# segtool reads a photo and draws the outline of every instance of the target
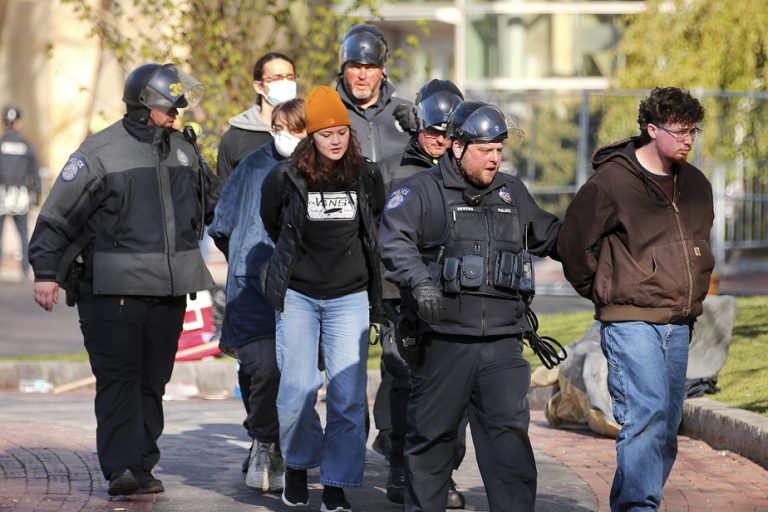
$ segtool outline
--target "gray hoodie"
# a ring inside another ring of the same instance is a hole
[[[223,136],[220,145],[217,160],[217,172],[223,183],[237,165],[247,154],[263,145],[272,141],[271,127],[262,121],[259,116],[261,110],[259,105],[255,105],[229,119],[230,128]]]

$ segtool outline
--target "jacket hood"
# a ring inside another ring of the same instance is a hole
[[[229,125],[249,131],[266,132],[271,132],[271,127],[264,123],[259,116],[261,110],[260,106],[254,104],[252,107],[247,110],[236,115],[229,119]]]
[[[658,186],[652,183],[653,181],[639,164],[635,155],[636,150],[642,146],[641,138],[638,136],[617,141],[597,149],[593,155],[592,160],[593,172],[592,176],[597,175],[599,171],[606,172],[612,172],[618,167],[630,173],[641,181],[648,195],[653,197],[666,203],[668,199],[667,197]],[[683,167],[691,165],[686,163]],[[613,165],[604,165],[608,163]]]
[[[634,153],[641,145],[639,137],[633,137],[614,142],[599,148],[595,151],[592,157],[592,164],[593,170],[597,171],[600,166],[609,161],[613,160],[618,164],[634,172],[639,173],[643,172],[638,167],[633,156]]]

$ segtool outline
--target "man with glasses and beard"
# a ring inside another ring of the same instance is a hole
[[[566,277],[579,293],[595,303],[596,319],[601,322],[601,347],[608,361],[608,386],[613,402],[613,416],[622,427],[616,439],[617,467],[610,494],[611,511],[659,510],[663,489],[677,454],[677,432],[681,421],[689,345],[694,321],[701,313],[714,263],[709,241],[714,217],[712,187],[702,172],[687,162],[705,112],[698,100],[679,88],[655,88],[639,105],[638,122],[641,135],[609,144],[597,150],[592,159],[594,173],[581,188],[568,208],[556,249],[562,260]]]

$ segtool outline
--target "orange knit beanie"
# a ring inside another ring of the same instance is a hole
[[[337,91],[327,86],[320,86],[311,90],[306,98],[305,105],[306,130],[308,134],[327,128],[345,125],[349,127],[350,123],[347,109],[343,103]]]

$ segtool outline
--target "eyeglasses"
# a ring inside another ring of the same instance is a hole
[[[676,131],[670,130],[662,126],[656,126],[660,129],[666,132],[674,137],[677,142],[684,142],[689,136],[692,141],[696,139],[697,135],[703,131],[699,128],[694,128],[690,130],[684,130]]]
[[[265,77],[263,77],[261,81],[268,84],[273,82],[280,81],[284,80],[295,81],[295,75],[291,73],[292,74],[278,74],[272,75]]]
[[[441,138],[439,137],[447,138],[447,135],[445,131],[438,130],[432,127],[428,127],[423,130],[425,137],[435,139]]]

